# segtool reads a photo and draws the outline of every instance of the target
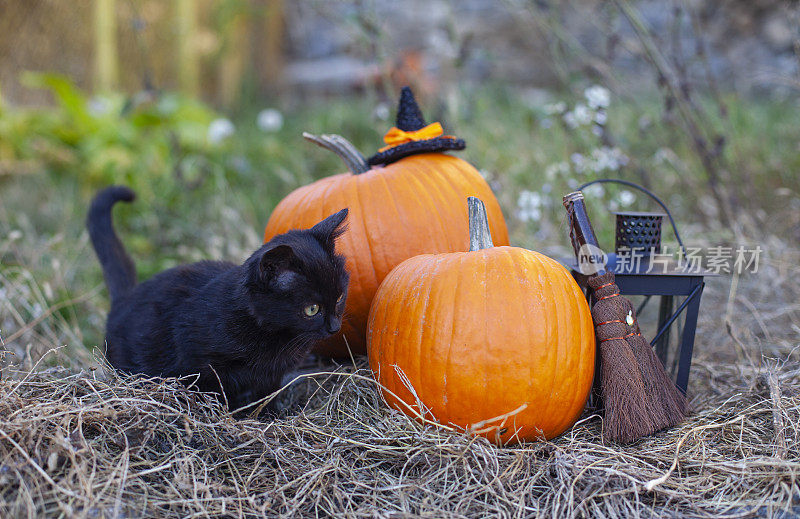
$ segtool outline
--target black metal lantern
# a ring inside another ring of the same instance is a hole
[[[622,184],[643,192],[651,197],[664,209],[665,213],[616,212],[615,253],[609,254],[606,270],[613,271],[622,296],[645,296],[636,311],[642,323],[641,314],[653,297],[658,299],[658,315],[655,334],[650,342],[659,358],[678,386],[685,394],[687,388],[701,297],[705,285],[703,277],[715,274],[698,268],[691,270],[681,266],[668,255],[662,255],[661,226],[664,216],[669,219],[680,248],[684,250],[683,243],[668,208],[650,191],[632,182],[614,179],[599,179],[580,186],[579,191],[596,183],[612,182]],[[582,274],[576,259],[572,258],[565,261],[579,285],[586,290],[586,275]],[[675,349],[670,349],[670,337],[677,330],[678,341]],[[587,290],[587,297],[592,305],[591,297]]]

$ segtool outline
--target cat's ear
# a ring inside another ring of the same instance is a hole
[[[259,273],[263,280],[269,280],[273,278],[281,272],[287,270],[292,262],[295,258],[295,253],[291,246],[285,245],[278,245],[265,251],[262,255],[259,261]]]
[[[328,248],[332,250],[336,239],[346,231],[347,227],[345,222],[348,214],[348,208],[344,208],[338,212],[329,216],[315,225],[310,229],[311,233],[322,243]]]

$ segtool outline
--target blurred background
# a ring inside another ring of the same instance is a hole
[[[89,359],[89,348],[101,344],[107,296],[82,223],[88,203],[96,188],[122,182],[139,192],[137,203],[116,209],[117,225],[143,278],[178,263],[213,258],[239,261],[260,244],[264,225],[277,202],[294,188],[345,169],[337,158],[302,141],[301,132],[342,134],[369,156],[382,146],[382,135],[392,126],[399,87],[412,86],[428,121],[441,121],[447,132],[466,139],[467,149],[459,155],[480,170],[501,200],[514,243],[562,257],[570,251],[560,197],[584,182],[605,176],[633,181],[658,193],[674,213],[686,241],[697,246],[762,244],[778,307],[784,284],[800,261],[800,120],[800,2],[785,0],[524,0],[326,1],[304,0],[0,0],[0,336],[20,358],[35,359],[47,348],[61,346],[69,358]],[[606,184],[587,190],[596,227],[609,248],[613,240],[613,210],[657,210],[642,194]],[[704,299],[729,296],[730,276]]]

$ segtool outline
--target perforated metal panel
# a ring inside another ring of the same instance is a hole
[[[634,249],[642,252],[643,255],[649,255],[653,250],[657,253],[661,251],[661,230],[664,213],[634,212],[617,212],[616,217],[616,237],[615,248],[617,252]]]

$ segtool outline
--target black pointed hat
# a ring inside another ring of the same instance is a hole
[[[452,136],[442,135],[439,127],[438,135],[434,129],[429,133],[431,137],[414,138],[414,136],[408,136],[408,133],[417,132],[427,126],[410,87],[402,87],[396,121],[396,127],[391,129],[384,139],[390,144],[368,159],[369,165],[389,164],[408,156],[423,153],[433,153],[451,150],[461,150],[465,148],[465,141]],[[392,133],[406,136],[400,137],[401,143],[392,145],[389,138]]]

